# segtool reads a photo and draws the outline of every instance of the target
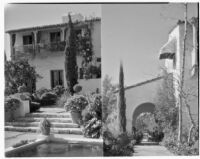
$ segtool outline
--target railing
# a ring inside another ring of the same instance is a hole
[[[46,50],[53,52],[54,51],[64,51],[66,43],[65,41],[61,41],[61,42],[45,43],[41,43],[36,45],[36,50],[40,51],[41,50],[43,49]]]
[[[18,57],[28,57],[32,56],[32,57],[38,54],[43,51],[57,52],[58,51],[64,51],[66,42],[64,41],[60,41],[62,42],[46,43],[39,43],[34,45],[34,44],[25,45],[19,46],[14,47],[15,52],[15,56]]]

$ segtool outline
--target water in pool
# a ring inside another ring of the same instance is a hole
[[[49,142],[51,143],[45,143],[38,146],[31,150],[25,152],[21,152],[21,154],[17,154],[20,156],[27,157],[78,157],[89,156],[93,157],[98,156],[103,156],[103,147],[100,145],[78,144],[60,143]]]

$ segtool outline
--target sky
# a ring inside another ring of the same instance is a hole
[[[158,58],[159,49],[166,43],[168,39],[168,35],[169,31],[173,28],[179,19],[183,19],[184,15],[184,8],[183,4],[177,4],[111,4],[110,5],[106,4],[102,6],[102,73],[104,78],[106,74],[113,78],[113,83],[118,83],[119,75],[119,69],[120,59],[123,63],[125,84],[127,86],[153,78],[157,76],[159,72],[159,66],[163,63]],[[188,18],[191,18],[193,16],[197,16],[197,8],[196,4],[188,4]]]
[[[7,4],[4,9],[5,13],[5,30],[42,25],[61,23],[62,19],[61,17],[69,12],[76,13],[80,13],[85,16],[94,16],[101,17],[101,43],[102,51],[101,49],[102,61],[102,77],[103,79],[107,73],[113,79],[113,83],[118,83],[119,67],[120,59],[123,63],[124,69],[125,86],[132,85],[138,82],[153,78],[158,75],[160,62],[158,59],[158,55],[159,49],[168,41],[168,34],[172,27],[177,23],[178,19],[183,19],[183,13],[184,9],[183,4],[178,4],[174,3],[172,4],[102,4],[104,5],[96,4]],[[188,17],[197,16],[197,7],[194,3],[188,5]],[[9,57],[10,52],[9,47],[9,36],[5,33],[5,50]]]

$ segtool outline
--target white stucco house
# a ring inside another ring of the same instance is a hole
[[[5,32],[10,35],[10,40],[11,60],[16,60],[24,58],[28,59],[30,65],[35,66],[37,72],[42,78],[38,79],[33,86],[36,90],[44,87],[48,89],[52,89],[57,85],[61,85],[66,87],[65,70],[65,64],[64,66],[65,56],[64,49],[67,44],[67,40],[69,36],[69,28],[66,18],[62,17],[63,21],[62,23],[49,25],[37,26],[26,28],[22,28],[9,30]],[[93,54],[92,63],[95,67],[100,67],[101,61],[101,19],[97,18],[89,20],[74,21],[74,27],[76,36],[83,36],[85,32],[89,29],[90,31],[90,36],[92,47]],[[83,57],[77,53],[77,57],[78,73],[79,77],[78,82],[83,88],[83,92],[95,91],[98,87],[99,91],[101,87],[101,80],[100,76],[91,78],[87,80],[83,79],[82,66]]]

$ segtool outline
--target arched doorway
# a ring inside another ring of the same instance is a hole
[[[141,105],[137,106],[133,113],[132,120],[132,127],[135,127],[137,117],[141,114],[144,113],[153,113],[155,109],[155,105],[152,103],[142,103],[144,104],[139,104]]]

